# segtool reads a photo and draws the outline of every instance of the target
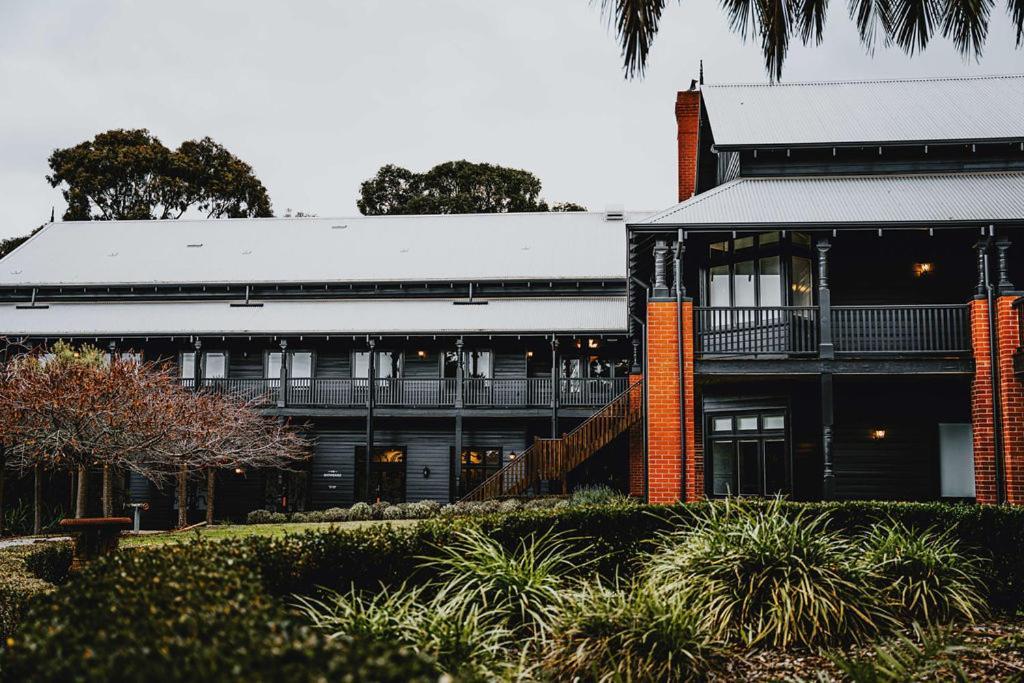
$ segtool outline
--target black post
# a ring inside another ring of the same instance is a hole
[[[657,240],[653,250],[654,264],[654,286],[653,297],[667,298],[670,294],[669,286],[667,276],[667,262],[669,253],[669,249],[665,240]]]
[[[828,239],[819,239],[816,243],[818,255],[819,323],[819,354],[822,359],[831,359],[835,357],[832,334],[830,293],[828,276],[827,253],[830,247]]]
[[[1014,291],[1014,286],[1009,277],[1008,253],[1011,243],[1007,237],[1003,236],[996,239],[995,244],[997,251],[997,269],[998,279],[997,286],[999,294],[1008,293]]]
[[[287,349],[288,344],[285,339],[281,339],[279,343],[281,360],[280,364],[279,375],[280,385],[277,404],[278,408],[283,408],[287,406],[288,375],[287,360],[288,362]]]
[[[364,493],[366,502],[372,502],[371,489],[371,464],[374,453],[374,411],[376,384],[375,369],[375,340],[368,338],[368,366],[367,377],[368,381],[367,402],[366,437],[366,448],[364,468]]]
[[[202,377],[202,359],[201,355],[202,343],[200,339],[196,338],[193,343],[194,353],[194,364],[193,371],[194,391],[199,391],[201,387]]]
[[[835,479],[833,457],[833,447],[834,403],[833,374],[826,372],[821,375],[822,427],[822,442],[824,467],[822,496],[824,500],[832,500],[835,495]]]
[[[464,387],[463,340],[460,336],[456,341],[456,381],[455,404],[455,435],[454,454],[452,466],[453,496],[456,500],[460,498],[461,490],[461,463],[463,447],[463,423]]]
[[[551,400],[551,439],[558,438],[559,421],[558,416],[560,378],[558,364],[558,356],[557,352],[559,344],[557,338],[553,334],[550,341],[552,357],[552,364],[551,377],[552,381]]]

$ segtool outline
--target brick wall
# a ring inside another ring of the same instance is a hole
[[[648,428],[648,500],[653,503],[670,503],[680,500],[683,455],[681,446],[678,359],[678,312],[675,300],[656,300],[649,303],[647,311],[647,382],[649,399],[647,420]],[[693,303],[685,300],[682,305],[684,349],[684,399],[685,403],[687,468],[686,473],[686,499],[695,500],[703,496],[703,465],[696,461],[694,400]]]
[[[684,201],[694,195],[696,182],[701,96],[698,90],[678,92],[675,108],[677,125],[678,163],[678,201]]]
[[[1005,486],[1007,501],[1012,504],[1024,504],[1024,386],[1015,376],[1013,370],[1013,354],[1017,347],[1019,338],[1018,319],[1012,305],[1017,296],[1001,296],[996,300],[1000,380],[1000,403],[1002,418],[1004,446]]]
[[[1024,504],[1024,385],[1014,376],[1012,360],[1018,341],[1018,321],[1011,305],[1016,296],[1003,296],[996,299],[1000,401],[1003,444],[1005,489],[1008,503]],[[981,503],[997,503],[996,484],[996,458],[993,428],[993,404],[989,339],[987,319],[987,300],[976,299],[971,302],[971,333],[976,372],[972,384],[972,421],[973,425],[976,498]]]

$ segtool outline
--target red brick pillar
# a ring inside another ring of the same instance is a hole
[[[629,429],[628,466],[628,490],[630,496],[640,498],[644,497],[644,445],[643,422],[641,419]],[[630,397],[631,408],[643,402],[643,392],[642,387],[638,390],[631,392]],[[643,379],[643,375],[639,373],[631,373],[628,380],[630,388]]]
[[[654,299],[648,302],[647,315],[648,459],[648,500],[653,503],[670,503],[680,501],[682,490],[682,463],[684,458],[680,430],[680,410],[682,406],[686,422],[686,500],[696,500],[703,496],[703,468],[697,457],[695,446],[693,328],[693,305],[691,300],[684,300],[679,310],[674,299]],[[683,325],[683,369],[684,405],[680,406],[678,348],[679,316],[681,312]]]
[[[975,476],[975,492],[977,503],[996,503],[996,470],[995,441],[993,425],[993,400],[991,374],[990,351],[987,317],[987,301],[982,298],[975,298],[970,304],[970,317],[972,344],[975,366],[975,374],[972,381],[971,396],[971,407]]]
[[[1018,295],[1001,295],[996,301],[999,374],[1000,378],[1000,400],[1003,440],[1005,490],[1007,502],[1019,505],[1024,504],[1024,384],[1014,375],[1013,356],[1019,344],[1019,319],[1012,305]]]
[[[999,373],[999,398],[1004,488],[1007,503],[1024,504],[1024,385],[1013,373],[1013,356],[1019,342],[1019,321],[1012,304],[1018,295],[1004,295],[995,299],[998,348],[997,353]],[[971,321],[972,343],[976,370],[972,386],[972,420],[973,424],[976,500],[981,503],[996,503],[998,499],[996,488],[996,455],[993,425],[993,403],[987,305],[986,299],[975,299],[971,304]]]

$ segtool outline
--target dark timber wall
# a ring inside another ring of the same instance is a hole
[[[836,409],[834,449],[837,497],[903,500],[930,500],[939,497],[939,464],[938,423],[943,422],[970,423],[969,391],[966,380],[959,378],[938,378],[911,377],[878,381],[836,378]],[[878,429],[886,431],[883,439],[872,438],[872,432]]]

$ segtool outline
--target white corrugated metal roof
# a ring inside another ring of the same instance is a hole
[[[13,305],[0,305],[0,329],[4,335],[45,337],[100,336],[149,336],[205,334],[226,335],[316,334],[331,335],[357,334],[528,333],[618,332],[627,330],[627,309],[624,297],[493,298],[485,305],[455,305],[452,300],[298,300],[266,303],[261,307],[232,307],[227,302],[53,303],[48,308],[20,309]]]
[[[989,222],[1024,221],[1024,173],[993,172],[916,175],[744,178],[734,180],[692,198],[645,220],[639,224],[690,225],[733,225],[756,224],[788,225],[805,224],[896,223]]]
[[[953,140],[1024,139],[1024,75],[1004,76],[760,85],[704,85],[702,91],[716,146],[774,146],[855,143],[873,143]]]
[[[0,285],[320,282],[429,281],[505,279],[599,279],[625,278],[625,233],[623,221],[606,221],[603,213],[589,212],[320,218],[62,222],[51,224],[0,262]],[[636,220],[649,214],[629,213],[626,220]]]

